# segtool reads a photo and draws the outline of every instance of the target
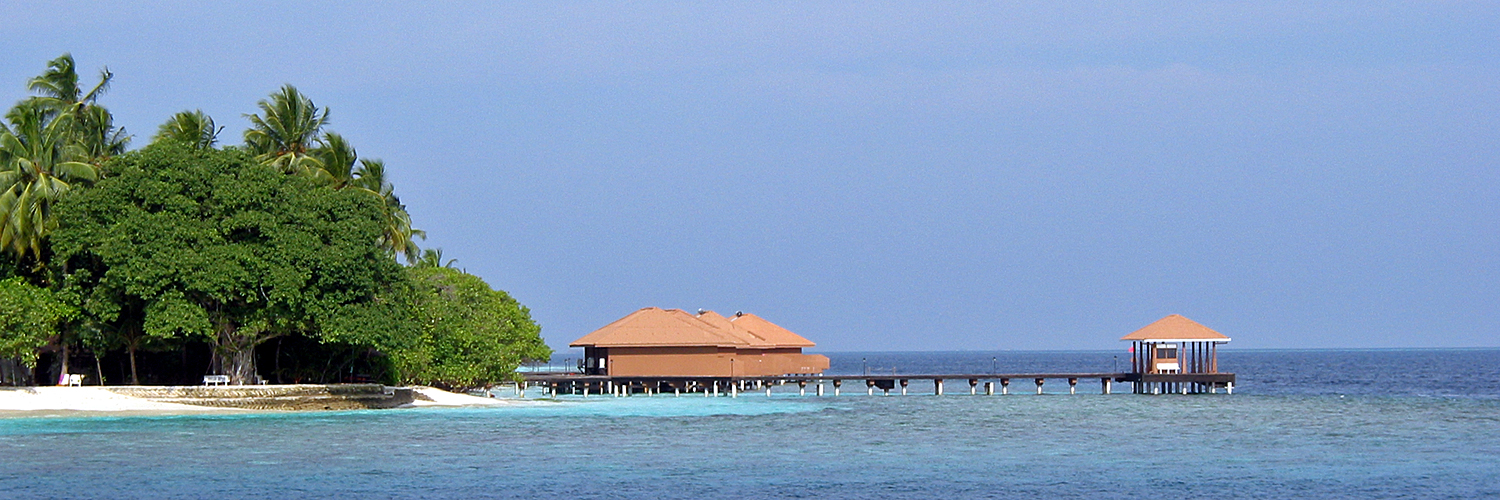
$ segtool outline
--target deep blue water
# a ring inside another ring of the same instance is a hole
[[[1240,374],[1235,395],[1099,395],[1097,382],[1081,382],[1078,396],[1048,384],[1048,395],[973,396],[953,395],[865,396],[862,387],[836,398],[799,397],[791,387],[729,399],[694,396],[537,400],[499,409],[431,409],[224,416],[0,419],[0,491],[8,498],[652,498],[1500,498],[1500,350],[1344,351],[1226,351],[1221,353],[1221,369]],[[958,352],[954,353],[833,353],[833,373],[904,372],[1110,371],[1115,352]]]

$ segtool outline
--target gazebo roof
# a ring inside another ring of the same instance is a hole
[[[1173,314],[1163,318],[1121,338],[1122,341],[1188,342],[1230,342],[1230,338],[1218,332],[1181,315]]]

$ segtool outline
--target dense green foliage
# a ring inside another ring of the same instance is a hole
[[[38,350],[45,346],[57,333],[60,323],[76,316],[76,309],[67,305],[50,290],[30,285],[22,278],[15,277],[0,281],[0,333],[0,357],[19,359],[25,366],[35,366]]]
[[[552,353],[540,340],[540,327],[531,320],[529,311],[505,292],[493,290],[479,278],[451,268],[433,267],[415,267],[407,270],[414,285],[414,303],[421,328],[419,342],[410,355],[403,358],[402,372],[421,380],[448,386],[473,386],[484,382],[508,378],[522,361],[547,358]]]
[[[157,143],[141,151],[120,156],[110,164],[113,176],[68,199],[58,211],[59,229],[52,240],[56,258],[78,273],[98,272],[90,281],[76,280],[89,289],[90,300],[137,300],[146,304],[143,331],[152,336],[202,335],[213,339],[224,371],[237,381],[251,381],[255,375],[252,349],[267,339],[286,334],[321,331],[321,320],[342,314],[344,306],[372,299],[377,292],[400,278],[400,268],[373,244],[380,235],[382,211],[376,199],[350,191],[329,190],[300,177],[289,177],[236,150],[193,149],[179,143]],[[99,320],[108,324],[117,318],[100,316]]]
[[[113,126],[109,111],[95,102],[113,77],[106,69],[92,90],[81,90],[71,56],[64,55],[28,84],[38,94],[17,104],[0,124],[0,271],[0,305],[0,362],[34,365],[51,355],[53,372],[69,372],[68,360],[82,351],[92,355],[97,378],[107,379],[101,359],[122,351],[128,358],[127,379],[138,382],[138,358],[144,358],[146,379],[182,383],[205,373],[228,374],[234,383],[253,383],[267,375],[275,382],[328,382],[369,379],[465,388],[510,378],[520,362],[551,356],[525,306],[473,276],[442,265],[438,250],[422,262],[412,237],[420,237],[379,160],[362,159],[344,137],[324,130],[329,114],[289,84],[259,103],[261,114],[251,114],[244,147],[218,147],[220,126],[200,111],[178,113],[165,122],[144,150],[125,152],[129,136]],[[402,268],[398,255],[415,266]]]

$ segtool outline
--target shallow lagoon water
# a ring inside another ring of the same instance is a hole
[[[126,418],[28,418],[0,420],[0,489],[10,498],[661,498],[1479,498],[1500,496],[1500,392],[1494,391],[1500,351],[1424,351],[1431,366],[1356,384],[1316,374],[1336,367],[1391,366],[1401,354],[1363,351],[1288,351],[1226,354],[1224,364],[1237,363],[1243,387],[1234,395],[1171,396],[1101,395],[1081,384],[1078,396],[1048,384],[1049,395],[1015,394],[1008,396],[929,395],[866,396],[862,386],[837,398],[798,397],[794,388],[781,388],[770,398],[757,391],[732,399],[685,396],[532,400],[501,408],[446,409]],[[901,373],[931,372],[955,363],[998,363],[1001,355],[1053,365],[1110,363],[1109,353],[883,353]],[[863,370],[875,353],[834,354],[835,371]]]

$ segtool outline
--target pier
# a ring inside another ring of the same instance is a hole
[[[581,374],[574,372],[534,372],[524,374],[523,381],[514,387],[520,395],[533,386],[549,395],[567,394],[584,396],[677,395],[691,394],[736,397],[745,392],[763,391],[770,397],[773,387],[796,386],[799,396],[807,396],[810,389],[814,396],[840,396],[847,392],[889,395],[894,391],[902,395],[913,394],[912,381],[923,381],[923,391],[938,395],[966,392],[970,395],[1008,395],[1014,392],[1027,393],[1044,394],[1048,380],[1067,385],[1068,394],[1076,394],[1079,381],[1098,380],[1103,394],[1113,394],[1115,384],[1128,384],[1129,392],[1135,394],[1212,394],[1221,391],[1232,395],[1235,381],[1234,373],[1183,373],[1169,374],[1115,373],[1064,373],[860,375],[800,375],[725,377],[621,377]]]
[[[518,396],[534,385],[550,394],[625,396],[669,394],[737,397],[747,391],[764,391],[769,398],[776,387],[796,385],[797,395],[840,396],[847,392],[911,394],[913,380],[922,382],[921,390],[937,395],[967,392],[971,395],[1007,395],[1014,391],[1045,394],[1048,380],[1056,387],[1066,384],[1068,394],[1077,394],[1079,381],[1098,380],[1101,394],[1112,394],[1115,384],[1127,384],[1132,394],[1192,394],[1234,392],[1235,374],[1218,372],[1217,349],[1230,338],[1180,315],[1170,315],[1119,339],[1131,342],[1130,372],[1048,372],[1000,373],[996,367],[989,373],[885,374],[841,375],[824,374],[831,364],[826,356],[801,352],[815,343],[756,315],[738,311],[729,317],[701,309],[695,314],[683,310],[650,307],[639,309],[569,344],[585,350],[575,370],[524,373],[515,387]]]

